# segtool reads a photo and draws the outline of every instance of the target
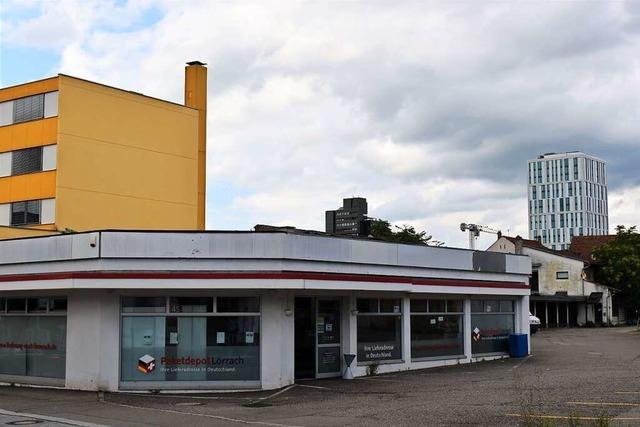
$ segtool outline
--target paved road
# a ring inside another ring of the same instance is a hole
[[[0,387],[0,408],[15,412],[8,415],[0,411],[0,424],[21,419],[28,420],[43,415],[56,418],[37,425],[188,426],[212,426],[252,424],[265,426],[378,425],[481,426],[538,425],[568,425],[567,417],[580,418],[580,426],[593,425],[599,419],[611,419],[610,425],[640,426],[640,334],[628,328],[578,329],[541,331],[532,338],[534,356],[524,359],[513,359],[385,375],[348,381],[340,380],[318,380],[271,392],[215,394],[192,396],[105,394],[24,388]]]

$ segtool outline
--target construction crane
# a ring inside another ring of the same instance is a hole
[[[496,230],[486,226],[474,224],[461,223],[460,226],[461,231],[469,231],[469,249],[476,250],[476,239],[480,234],[480,232],[485,232],[490,233],[497,234],[499,239],[502,235],[501,230]]]

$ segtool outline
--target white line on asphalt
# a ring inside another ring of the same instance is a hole
[[[104,425],[74,420],[64,418],[47,416],[38,414],[23,413],[0,409],[0,415],[6,415],[10,416],[30,418],[40,420],[53,422],[75,426],[86,427],[109,427]]]
[[[640,394],[640,391],[617,391],[614,393],[619,394]]]
[[[601,417],[581,416],[575,416],[553,415],[536,415],[526,414],[508,413],[504,416],[511,417],[522,417],[540,419],[561,419],[568,420],[566,419],[577,420],[601,420]],[[621,420],[628,421],[635,421],[640,420],[640,417],[616,417],[615,420],[617,421]]]
[[[331,390],[331,388],[327,387],[320,386],[316,386],[303,384],[296,384],[297,387],[305,387],[309,388],[327,390]]]
[[[105,401],[105,404],[113,405],[133,409],[147,410],[149,411],[170,413],[175,414],[192,416],[208,418],[237,423],[269,426],[278,427],[303,427],[301,426],[290,425],[258,421],[252,421],[213,415],[209,414],[195,413],[184,412],[175,410],[154,408],[142,407],[137,406]]]
[[[625,406],[640,407],[640,403],[615,402],[567,402],[565,403],[574,405],[595,406]]]
[[[268,396],[255,399],[261,401],[269,399],[279,395],[295,387],[297,385],[293,384],[295,385],[291,385]]]
[[[534,356],[532,355],[528,355],[519,363],[510,369],[514,370],[518,368],[530,358]]]

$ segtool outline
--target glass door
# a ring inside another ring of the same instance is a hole
[[[341,375],[341,301],[338,299],[326,299],[318,298],[316,306],[316,377],[319,378],[337,376]]]

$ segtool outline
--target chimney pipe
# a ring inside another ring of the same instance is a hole
[[[197,230],[205,230],[206,190],[206,120],[207,98],[207,69],[205,63],[198,61],[192,61],[187,63],[185,70],[185,88],[184,101],[185,105],[198,110],[198,125],[197,190]]]

